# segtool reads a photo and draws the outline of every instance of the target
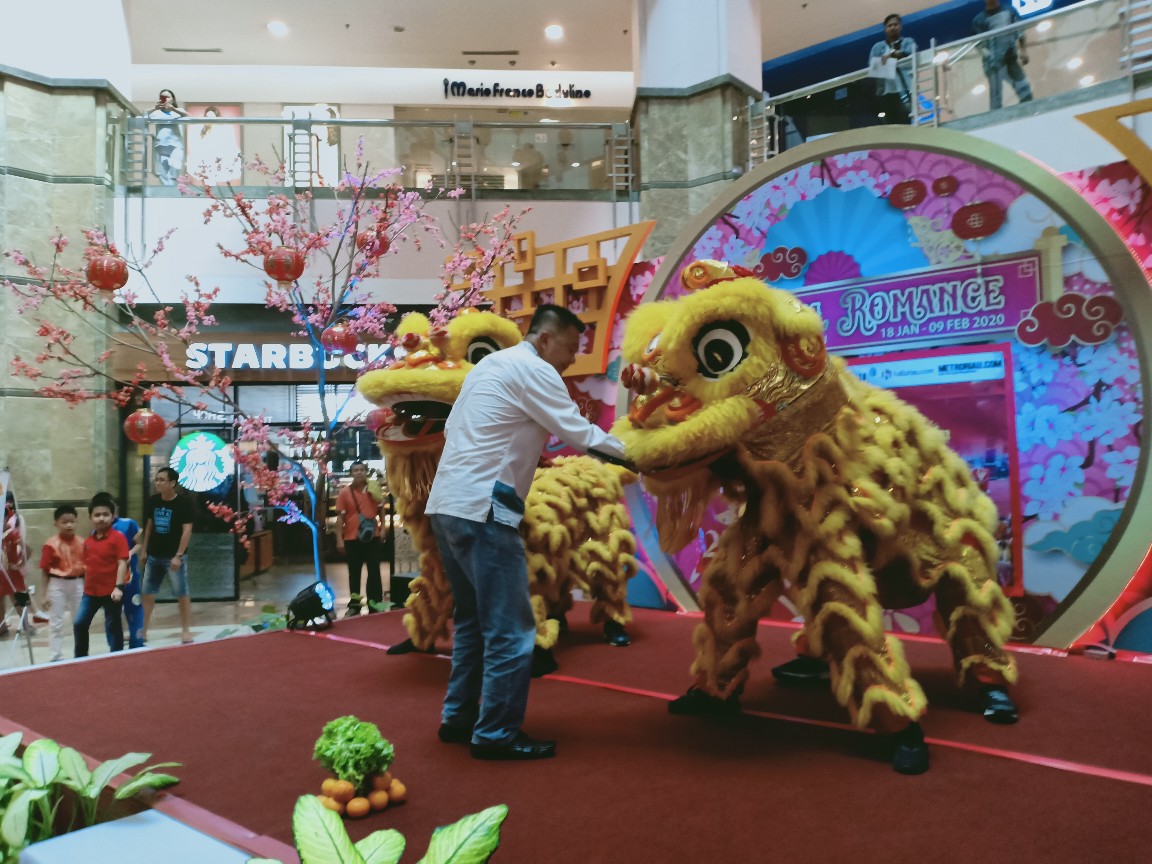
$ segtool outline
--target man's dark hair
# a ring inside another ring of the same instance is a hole
[[[367,464],[362,461],[358,460],[351,463],[349,467],[349,472],[357,466],[361,466],[367,469]]]
[[[883,23],[885,27],[888,24],[890,20],[895,19],[902,24],[902,19],[900,15],[896,13],[891,13],[884,18]]]
[[[53,520],[56,521],[64,515],[68,515],[77,516],[77,511],[75,507],[69,504],[64,504],[56,507],[53,513]]]
[[[88,512],[90,516],[97,507],[107,507],[114,517],[117,511],[116,499],[109,492],[97,492],[92,498],[88,506]]]
[[[177,470],[170,467],[161,467],[156,473],[165,475],[168,479],[174,483],[178,482],[179,477],[179,473]]]
[[[536,334],[549,325],[559,329],[575,328],[578,333],[582,333],[586,328],[585,323],[574,313],[567,308],[552,304],[540,304],[535,310],[528,331],[528,335]]]

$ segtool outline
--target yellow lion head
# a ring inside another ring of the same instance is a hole
[[[451,407],[458,396],[467,373],[486,355],[521,342],[521,333],[514,323],[491,312],[465,310],[443,327],[432,328],[427,317],[418,313],[406,314],[397,328],[398,345],[394,350],[393,361],[385,368],[367,372],[357,380],[357,389],[369,401],[387,410],[386,420],[375,432],[384,456],[410,453],[416,450],[438,449],[443,445],[444,427]]]
[[[625,364],[621,380],[635,392],[629,415],[618,419],[612,431],[624,441],[630,457],[645,474],[707,462],[754,437],[763,436],[765,423],[826,375],[823,322],[817,312],[786,291],[773,288],[754,278],[738,276],[720,262],[698,262],[686,269],[684,284],[693,292],[679,299],[640,306],[628,319],[622,351]]]

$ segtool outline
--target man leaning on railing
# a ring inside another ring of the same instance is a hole
[[[876,43],[870,51],[868,75],[877,80],[877,99],[880,117],[888,124],[908,124],[910,120],[911,86],[909,65],[900,62],[912,56],[917,49],[915,41],[909,37],[902,37],[901,30],[902,24],[900,15],[893,13],[884,18],[884,39]]]

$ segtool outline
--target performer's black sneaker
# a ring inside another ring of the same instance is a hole
[[[733,694],[726,698],[722,698],[711,695],[693,685],[683,696],[668,702],[668,711],[672,714],[682,716],[733,716],[742,712],[738,694]]]
[[[391,655],[395,655],[419,652],[432,654],[437,653],[436,649],[434,645],[426,649],[420,649],[416,646],[411,638],[404,641],[388,647],[385,652]]]
[[[792,660],[773,668],[771,672],[778,683],[787,686],[806,686],[827,683],[830,678],[830,672],[828,664],[823,660],[803,655],[799,655]]]
[[[1016,723],[1018,719],[1018,708],[1005,689],[997,686],[986,686],[982,688],[983,710],[983,717],[990,722],[1003,725],[1008,725]]]
[[[626,647],[631,644],[631,640],[623,625],[612,619],[607,619],[604,624],[604,638],[607,643],[615,647]]]
[[[544,649],[538,646],[534,646],[531,665],[531,677],[535,678],[550,674],[558,670],[558,664],[551,649]]]
[[[924,739],[923,731],[918,723],[910,723],[909,726],[892,736],[895,745],[892,758],[892,767],[895,772],[907,775],[918,775],[926,772],[929,767],[929,754],[928,747]]]

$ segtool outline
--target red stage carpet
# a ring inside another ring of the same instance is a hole
[[[760,637],[765,655],[755,666],[742,717],[722,722],[668,716],[664,702],[686,690],[693,617],[639,611],[630,649],[604,645],[578,604],[557,653],[561,672],[533,683],[526,729],[533,735],[558,739],[558,758],[528,765],[472,761],[466,747],[441,744],[434,735],[449,662],[441,657],[419,654],[388,656],[381,647],[404,638],[399,612],[340,622],[323,636],[282,632],[36,669],[0,677],[0,734],[19,725],[103,760],[135,749],[184,763],[170,812],[226,840],[266,854],[291,841],[291,811],[297,795],[317,792],[325,772],[311,760],[311,749],[325,722],[346,713],[375,722],[396,747],[394,773],[409,786],[409,804],[348,824],[354,838],[385,827],[399,829],[409,841],[403,862],[418,861],[434,827],[500,802],[511,808],[494,861],[519,862],[825,862],[1111,862],[1144,861],[1152,857],[1152,748],[1147,747],[1145,710],[1152,669],[1140,664],[1020,654],[1022,720],[1015,727],[993,727],[974,713],[970,697],[954,690],[945,646],[928,640],[909,641],[907,654],[933,705],[924,727],[932,742],[932,770],[919,778],[892,773],[876,738],[845,727],[845,714],[826,691],[786,691],[771,685],[767,669],[790,655],[789,628],[764,624]]]

